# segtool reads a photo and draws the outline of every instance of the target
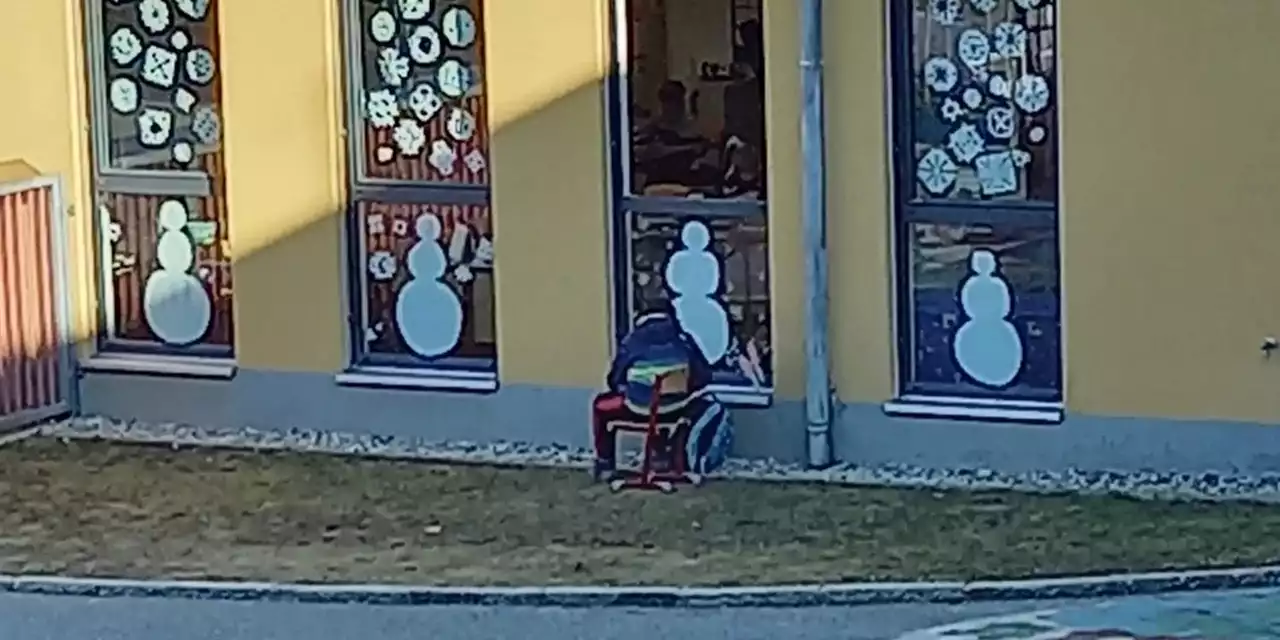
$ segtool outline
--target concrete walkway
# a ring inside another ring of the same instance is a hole
[[[1126,630],[1130,637],[1157,636],[1254,640],[1280,638],[1280,590],[1205,593],[1099,601],[989,603],[970,605],[896,605],[832,608],[751,609],[591,609],[368,606],[283,603],[18,595],[0,595],[0,640],[298,640],[348,640],[365,637],[371,640],[471,640],[477,638],[537,640],[717,640],[922,640],[997,637],[1007,640],[1059,640],[1074,631]]]

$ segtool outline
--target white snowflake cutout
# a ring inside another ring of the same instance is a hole
[[[187,79],[196,84],[203,86],[209,84],[215,76],[215,60],[211,51],[203,47],[199,47],[187,52],[185,59],[184,68]]]
[[[212,274],[212,270],[208,267],[201,267],[197,270],[197,274],[200,279],[207,282],[210,278]]]
[[[193,20],[199,21],[204,19],[209,11],[210,0],[175,0],[175,5],[178,11]]]
[[[955,183],[958,173],[958,167],[948,154],[940,148],[931,148],[918,162],[916,176],[925,190],[934,195],[943,195]]]
[[[941,93],[949,92],[956,85],[959,75],[956,65],[948,58],[940,56],[931,57],[925,64],[923,71],[924,79],[927,85],[936,92]]]
[[[190,143],[182,141],[173,145],[171,149],[171,155],[174,161],[182,165],[187,165],[191,163],[194,158],[194,151]]]
[[[1019,7],[1025,11],[1030,11],[1039,7],[1045,0],[1014,0],[1014,3]]]
[[[1027,133],[1027,138],[1030,143],[1035,144],[1041,144],[1047,139],[1048,135],[1046,128],[1040,125],[1034,125]]]
[[[178,57],[177,53],[164,47],[154,44],[147,47],[144,53],[141,74],[142,79],[150,84],[159,88],[166,89],[173,87],[176,79]]]
[[[392,162],[395,158],[395,149],[389,146],[381,145],[376,148],[374,154],[375,161],[380,164],[387,164]]]
[[[962,63],[971,68],[977,68],[984,67],[990,61],[990,41],[986,33],[979,29],[973,28],[960,33],[957,43],[957,51]]]
[[[436,169],[438,173],[445,177],[450,176],[454,173],[457,156],[452,147],[446,142],[442,140],[437,140],[432,143],[431,153],[428,160],[432,167]]]
[[[984,118],[987,131],[993,138],[1004,140],[1012,138],[1015,131],[1015,114],[1012,108],[1001,106],[996,106],[987,111]]]
[[[109,39],[110,54],[112,59],[117,65],[126,66],[130,64],[142,54],[143,48],[142,42],[137,33],[127,26],[122,26],[113,31]]]
[[[416,156],[422,151],[426,141],[426,135],[424,130],[416,121],[403,117],[397,124],[392,137],[401,155],[406,156]]]
[[[464,265],[459,265],[455,268],[453,273],[456,280],[459,284],[466,284],[470,282],[474,279],[474,274],[468,265],[462,264]]]
[[[473,173],[479,173],[483,171],[487,168],[487,162],[483,153],[478,149],[473,149],[464,157],[464,162],[467,168]]]
[[[1044,77],[1034,74],[1027,74],[1018,78],[1013,87],[1013,98],[1015,103],[1024,113],[1035,114],[1045,110],[1049,105],[1051,98],[1051,92],[1048,82]]]
[[[220,136],[220,119],[214,107],[210,105],[201,105],[194,110],[189,128],[199,143],[212,147],[218,143]]]
[[[948,97],[943,102],[941,108],[941,116],[943,120],[949,123],[955,122],[964,115],[965,110],[961,104],[952,98]]]
[[[451,110],[448,118],[446,122],[446,131],[453,139],[460,142],[464,142],[468,140],[473,136],[476,126],[476,121],[473,115],[464,109],[455,107]]]
[[[438,61],[442,53],[442,46],[440,36],[434,27],[428,24],[417,26],[407,40],[409,54],[413,61],[421,65],[430,65]]]
[[[474,81],[471,69],[458,60],[454,59],[448,59],[437,70],[437,84],[440,90],[445,96],[456,99],[465,96],[471,89]]]
[[[370,91],[365,103],[367,120],[376,128],[385,128],[393,126],[400,115],[400,109],[395,95],[391,91],[385,90]]]
[[[977,109],[982,103],[983,99],[983,95],[981,91],[974,87],[968,87],[962,94],[962,100],[968,109]]]
[[[393,41],[398,33],[398,25],[394,16],[390,11],[383,9],[373,14],[369,21],[369,30],[371,39],[378,44],[385,45]]]
[[[145,30],[153,35],[163,33],[172,23],[172,18],[170,8],[165,0],[142,0],[138,6],[139,19]]]
[[[184,51],[190,44],[190,37],[187,31],[182,29],[177,29],[170,35],[169,43],[172,48],[177,51]]]
[[[373,214],[365,218],[365,227],[369,229],[369,233],[375,234],[375,236],[379,236],[379,234],[387,232],[387,220],[380,214]]]
[[[1029,164],[1032,158],[1030,153],[1022,149],[1013,149],[1010,151],[1015,167],[1022,168]]]
[[[970,78],[974,83],[984,84],[988,81],[990,74],[985,66],[980,68],[975,68],[970,70]]]
[[[963,10],[962,0],[929,0],[930,17],[936,22],[943,25],[951,25],[957,23]]]
[[[381,78],[388,85],[395,87],[401,86],[404,80],[410,74],[410,61],[394,48],[383,48],[380,53],[377,64]]]
[[[122,226],[117,222],[111,221],[108,226],[108,236],[109,242],[113,244],[119,241],[122,235]]]
[[[1008,150],[979,156],[975,161],[975,166],[980,189],[984,196],[997,196],[1015,193],[1018,189],[1018,171],[1012,154]]]
[[[415,117],[422,122],[428,122],[443,106],[443,101],[432,86],[426,82],[416,86],[410,93],[408,100],[409,107]]]
[[[392,226],[392,232],[395,236],[402,237],[406,236],[409,226],[407,221],[403,219],[394,219]]]
[[[452,6],[443,13],[442,24],[445,37],[451,46],[457,48],[465,48],[470,46],[475,42],[477,35],[477,26],[474,16],[467,8],[460,6]]]
[[[964,123],[949,133],[947,141],[947,147],[958,162],[967,164],[983,151],[986,142],[973,124]]]
[[[140,101],[139,88],[137,84],[133,79],[125,77],[113,79],[109,87],[109,99],[111,107],[115,112],[126,115],[134,113],[138,109]]]
[[[370,254],[369,258],[368,267],[370,274],[375,281],[386,281],[391,279],[395,276],[398,266],[395,256],[390,251],[377,251]]]
[[[178,111],[184,113],[190,113],[197,102],[198,98],[194,93],[187,89],[179,87],[175,92],[173,98],[173,102]]]
[[[431,0],[398,0],[399,7],[401,16],[404,20],[413,21],[421,20],[427,17],[432,11]]]
[[[139,142],[142,146],[149,148],[161,148],[168,143],[172,133],[173,115],[167,111],[151,107],[145,107],[137,117],[137,126]]]
[[[970,0],[970,3],[974,10],[981,14],[988,14],[998,6],[1000,0]]]
[[[1011,96],[1011,89],[1007,80],[1003,74],[994,74],[990,76],[987,85],[988,93],[995,97],[1008,100]]]
[[[366,327],[364,337],[366,343],[371,343],[376,341],[379,336],[379,332],[376,328],[372,327]]]
[[[996,26],[993,33],[993,37],[996,52],[1006,58],[1019,58],[1025,53],[1027,36],[1025,28],[1020,24],[1013,22],[1005,22]]]

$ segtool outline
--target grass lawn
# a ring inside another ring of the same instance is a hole
[[[1259,505],[1144,502],[1117,498],[851,488],[819,485],[721,481],[671,494],[612,493],[580,471],[374,461],[309,454],[184,450],[106,443],[29,439],[0,449],[0,572],[131,577],[480,585],[515,584],[733,584],[854,580],[963,579],[1272,563],[1280,559],[1280,508]]]

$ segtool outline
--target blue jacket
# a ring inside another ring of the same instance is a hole
[[[633,375],[637,371],[684,367],[688,370],[688,393],[675,397],[663,397],[662,405],[682,404],[688,396],[705,388],[711,381],[711,366],[694,341],[670,315],[657,314],[641,319],[639,324],[621,341],[607,377],[607,384],[610,390],[623,393],[630,405],[647,407],[652,391],[652,383],[643,376]]]

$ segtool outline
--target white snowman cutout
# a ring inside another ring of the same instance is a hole
[[[1021,338],[1013,324],[1008,319],[1012,305],[1010,288],[998,272],[999,268],[997,257],[990,250],[978,249],[970,254],[970,274],[961,286],[960,300],[965,320],[956,332],[952,342],[953,353],[956,363],[967,376],[980,384],[995,388],[1007,386],[1017,377],[1022,367],[1024,350]]]
[[[212,304],[207,291],[199,279],[191,274],[195,252],[192,241],[184,231],[189,221],[186,205],[180,200],[166,200],[159,208],[158,216],[161,232],[157,245],[157,256],[160,268],[148,277],[144,291],[144,315],[153,333],[166,344],[182,346],[194,343],[207,332],[212,318]]]
[[[730,331],[727,310],[715,296],[721,280],[721,266],[718,259],[710,251],[711,233],[702,221],[690,221],[683,226],[681,233],[682,248],[671,256],[665,269],[666,284],[674,295],[672,303],[678,323],[693,339],[708,361],[713,364],[723,359],[729,347]]]
[[[462,303],[451,287],[442,281],[447,267],[445,254],[439,243],[441,223],[434,215],[426,214],[416,220],[416,229],[419,240],[408,252],[406,261],[410,278],[400,290],[396,302],[396,322],[404,342],[414,353],[425,358],[436,357],[447,353],[455,347],[461,334],[463,319]]]

